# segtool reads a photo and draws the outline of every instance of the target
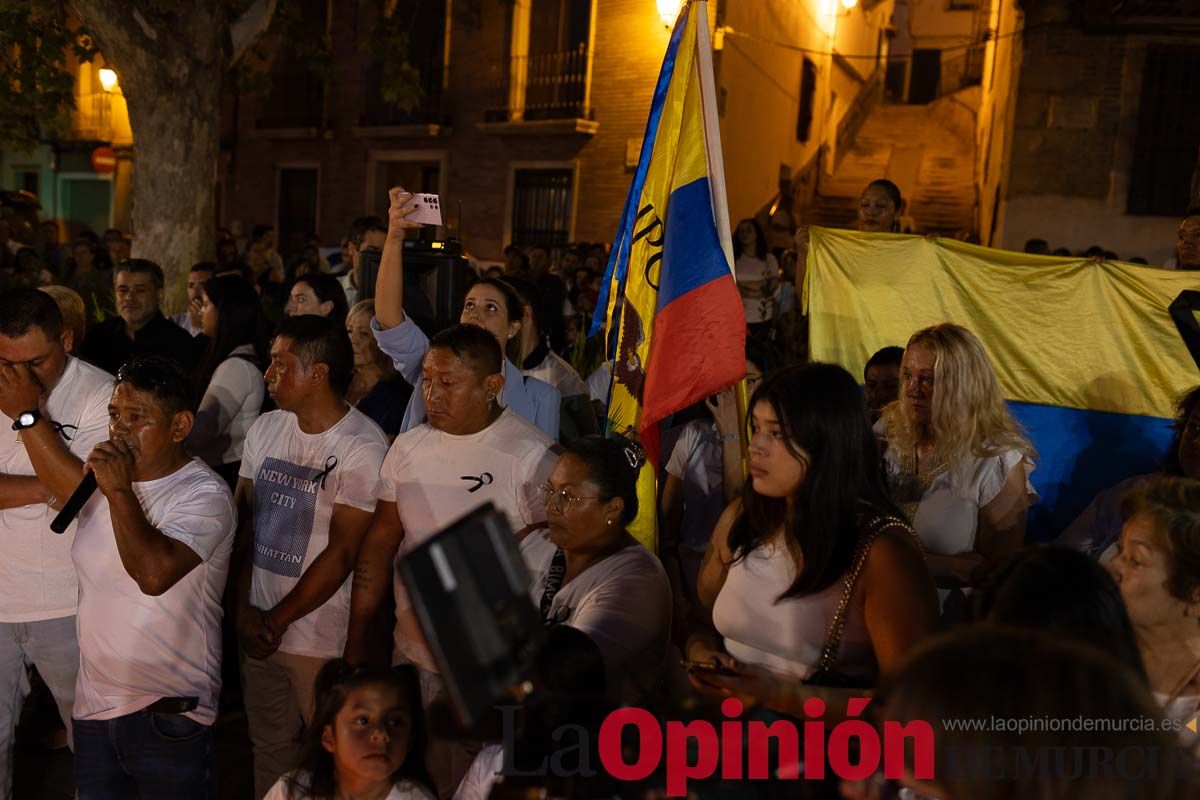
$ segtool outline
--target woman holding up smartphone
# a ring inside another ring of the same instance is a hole
[[[381,257],[375,291],[376,315],[370,326],[382,352],[391,358],[397,370],[414,388],[401,427],[405,432],[426,421],[422,366],[430,339],[404,311],[403,243],[405,230],[419,226],[407,218],[417,209],[410,204],[413,194],[397,186],[389,190],[390,203],[387,235]],[[519,294],[500,279],[484,279],[472,286],[464,301],[460,322],[484,328],[496,337],[505,353],[503,388],[499,398],[502,406],[508,407],[554,440],[559,436],[559,390],[537,379],[523,376],[515,361],[519,360],[520,336],[524,304]]]
[[[713,629],[694,630],[687,643],[686,659],[715,665],[688,671],[694,690],[710,696],[736,695],[781,713],[801,716],[803,702],[814,695],[825,700],[831,716],[845,711],[847,697],[863,695],[936,625],[937,607],[934,586],[914,535],[888,497],[862,395],[853,377],[840,367],[825,363],[787,368],[764,380],[751,399],[751,476],[742,498],[729,506],[718,523],[701,567],[697,591],[701,603],[712,611]]]

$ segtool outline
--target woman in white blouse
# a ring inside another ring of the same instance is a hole
[[[193,385],[203,393],[192,430],[187,440],[188,449],[219,473],[232,487],[236,482],[246,433],[261,412],[265,394],[262,365],[266,363],[260,300],[253,287],[239,275],[225,275],[205,281],[201,301],[201,326],[209,344],[193,376]]]
[[[1023,545],[1028,508],[1037,495],[1029,481],[1036,453],[1008,411],[987,353],[978,338],[960,325],[944,323],[917,331],[909,340],[902,362],[900,399],[886,408],[878,428],[887,442],[885,463],[895,498],[907,512],[927,552],[930,569],[945,601],[950,589],[973,586],[997,564],[1010,556]]]

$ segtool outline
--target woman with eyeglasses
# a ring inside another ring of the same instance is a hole
[[[655,691],[663,674],[671,623],[669,582],[661,563],[629,534],[626,527],[636,517],[638,508],[636,480],[643,458],[640,450],[600,436],[587,436],[567,446],[542,490],[549,529],[529,534],[521,543],[522,553],[532,575],[532,595],[547,625],[566,624],[588,633],[603,653],[612,696],[623,703],[637,703]]]

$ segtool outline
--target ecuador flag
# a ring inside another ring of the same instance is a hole
[[[592,333],[610,324],[619,325],[614,350],[608,354],[613,374],[606,433],[640,442],[649,458],[639,477],[639,515],[630,531],[647,547],[654,547],[659,420],[745,377],[745,317],[735,281],[715,101],[706,2],[693,0],[676,21],[653,97],[638,164],[608,264]]]
[[[1157,470],[1172,436],[1169,421],[1175,396],[1200,382],[1200,374],[1182,335],[1198,326],[1182,306],[1200,285],[1200,275],[1128,264],[1033,255],[985,248],[952,240],[812,228],[804,298],[810,314],[810,345],[813,359],[839,363],[859,376],[869,355],[885,345],[904,345],[915,330],[947,320],[970,328],[987,348],[1006,399],[1040,454],[1032,480],[1041,498],[1031,511],[1030,532],[1043,540],[1061,532],[1098,492],[1128,477]]]

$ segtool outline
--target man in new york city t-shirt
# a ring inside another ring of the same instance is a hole
[[[307,315],[285,319],[271,348],[271,362],[266,373],[269,391],[279,410],[261,416],[247,432],[236,498],[244,531],[252,525],[252,547],[242,563],[238,626],[244,657],[241,662],[248,725],[253,747],[256,796],[262,797],[279,777],[296,766],[299,735],[313,714],[313,684],[319,670],[329,659],[343,655],[350,610],[350,572],[373,512],[380,466],[387,451],[387,437],[374,422],[343,400],[352,377],[353,353],[346,330],[331,319]]]

